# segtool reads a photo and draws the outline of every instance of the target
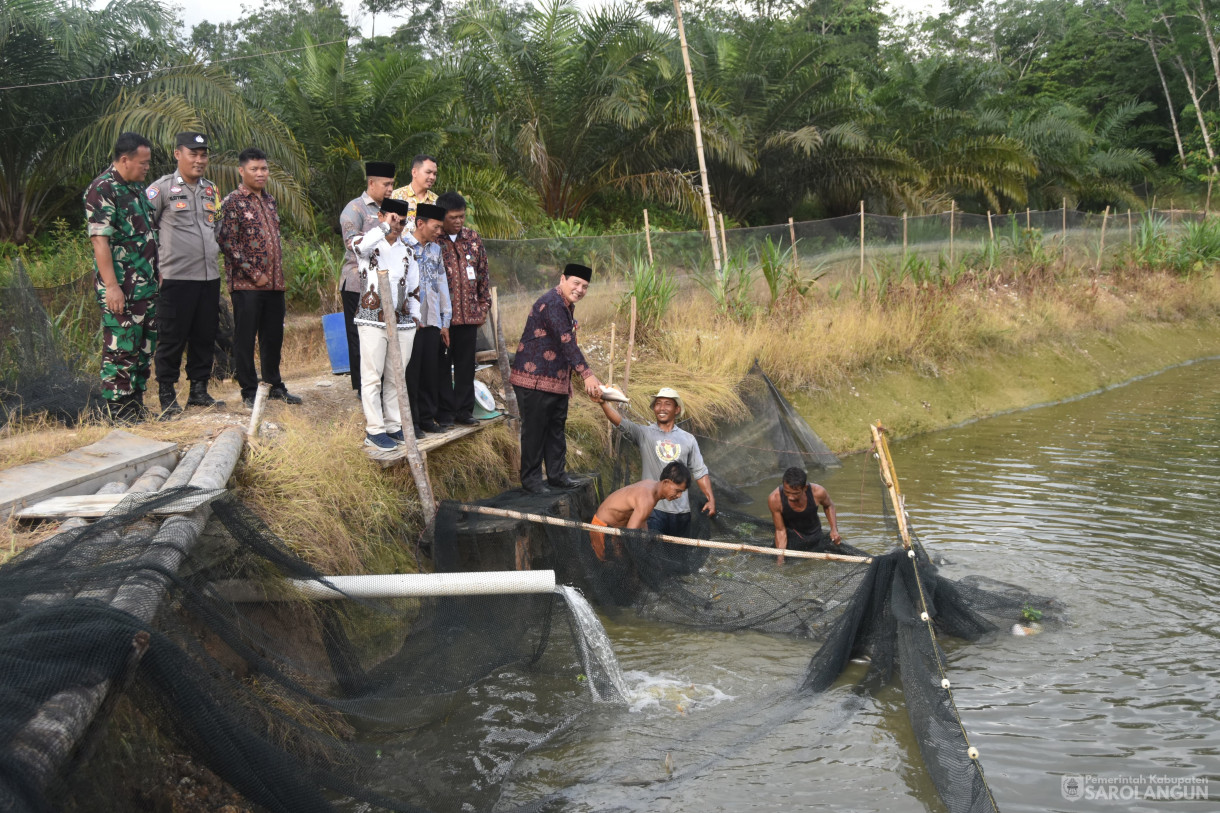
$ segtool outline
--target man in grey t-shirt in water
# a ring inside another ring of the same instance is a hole
[[[642,463],[642,480],[659,480],[663,469],[671,462],[680,461],[685,464],[706,500],[703,512],[710,516],[715,514],[715,502],[708,470],[703,460],[695,436],[675,426],[675,421],[682,416],[684,408],[680,395],[675,389],[664,387],[652,398],[651,407],[656,421],[646,426],[639,425],[621,416],[615,408],[605,401],[601,402],[604,413],[610,422],[619,428],[628,439],[636,443],[641,453]],[[648,528],[654,532],[681,537],[689,537],[691,523],[690,502],[686,492],[674,499],[658,501],[648,520]]]

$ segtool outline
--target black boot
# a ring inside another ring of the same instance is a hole
[[[140,407],[133,394],[129,394],[108,400],[105,406],[104,418],[111,424],[122,426],[138,423],[140,419]]]
[[[131,396],[133,404],[132,410],[134,414],[133,421],[135,423],[147,421],[156,417],[145,405],[144,400],[145,390],[135,390]]]
[[[208,383],[206,379],[204,380],[190,382],[190,390],[187,402],[187,406],[216,407],[223,407],[226,402],[214,398],[208,393],[207,388]]]
[[[182,413],[182,407],[177,403],[175,386],[171,383],[160,382],[158,391],[161,413],[161,419],[168,420]]]

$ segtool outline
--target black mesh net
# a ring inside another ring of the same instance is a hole
[[[510,492],[476,505],[443,504],[422,545],[438,571],[554,568],[562,588],[550,593],[445,598],[305,600],[284,580],[325,580],[230,496],[183,490],[130,498],[101,521],[50,538],[0,568],[0,791],[13,810],[124,810],[91,787],[65,780],[74,764],[62,743],[90,740],[85,721],[113,690],[125,689],[136,707],[171,742],[204,764],[259,808],[273,811],[356,810],[505,810],[502,788],[521,779],[515,766],[539,746],[590,724],[624,698],[623,679],[605,632],[580,591],[606,614],[634,613],[652,622],[711,630],[751,630],[809,640],[811,656],[795,699],[814,704],[853,658],[870,658],[868,685],[881,685],[898,672],[926,766],[950,811],[990,810],[996,808],[944,680],[939,634],[975,640],[1015,622],[1031,607],[1053,616],[1055,604],[1014,586],[942,578],[919,543],[884,554],[897,537],[864,542],[866,550],[822,541],[811,553],[830,553],[839,559],[787,557],[784,565],[747,547],[772,545],[771,521],[735,508],[705,516],[698,492],[692,494],[693,538],[722,547],[698,547],[668,542],[645,530],[605,535],[598,549],[586,526],[603,494],[596,477],[583,488],[541,495]],[[241,602],[223,586],[234,583],[292,595],[289,601]],[[148,512],[174,501],[179,512],[209,500],[214,520],[204,526],[205,508],[154,523]],[[528,809],[553,809],[555,798],[544,790]],[[532,700],[510,712],[505,698],[524,695]],[[722,443],[736,438],[722,427]]]

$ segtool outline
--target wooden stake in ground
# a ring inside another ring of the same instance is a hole
[[[1106,227],[1110,206],[1107,205],[1103,214],[1103,220],[1101,230],[1098,257],[1096,268],[1096,272],[1100,272],[1102,261],[1102,257],[1104,253],[1105,237]]]
[[[779,549],[739,543],[727,543],[657,534],[655,538],[660,541],[691,547],[698,547],[744,553],[752,553],[777,557],[784,556],[793,558],[812,559],[857,563],[868,563],[872,561],[871,557],[854,556],[839,554]],[[452,508],[473,513],[515,519],[561,527],[576,528],[612,536],[626,536],[625,529],[591,524],[552,516],[535,514],[471,504],[455,503]]]
[[[259,432],[262,414],[270,391],[271,385],[266,382],[260,382],[257,388],[250,419],[245,436],[249,439],[257,438]]]
[[[723,214],[719,212],[720,236],[722,247],[722,256],[727,263],[729,256],[727,246],[727,237]]]
[[[864,201],[860,200],[860,218],[859,241],[860,247],[859,270],[860,277],[864,278],[865,268],[865,220]]]
[[[873,439],[873,448],[879,461],[881,478],[892,502],[903,546],[909,550],[911,546],[910,534],[906,521],[904,499],[901,493],[893,463],[885,436],[885,429],[879,420],[870,429]]]
[[[993,245],[995,240],[994,233],[992,216],[992,212],[988,209],[987,215],[987,219],[989,231],[989,240]]]
[[[399,345],[397,321],[387,270],[379,269],[377,273],[381,308],[387,336],[387,351],[384,366],[389,369],[392,380],[396,388],[408,461],[423,507],[425,519],[430,522],[434,515],[436,504],[423,458],[418,450],[414,433],[409,429],[411,418],[410,404],[405,381],[405,370]]]
[[[1133,244],[1133,231],[1132,212],[1129,207],[1127,211],[1128,239],[1128,244]]]
[[[1062,200],[1062,226],[1061,230],[1062,240],[1062,256],[1065,267],[1067,260],[1067,243],[1066,230],[1067,226],[1066,209],[1066,196]]]
[[[790,242],[792,254],[792,269],[794,277],[799,275],[799,261],[797,253],[797,249],[793,218],[789,217],[788,222],[790,234]]]
[[[613,386],[614,374],[614,361],[616,338],[616,323],[612,322],[611,329],[608,364],[607,385]]]
[[[629,396],[630,373],[633,354],[637,319],[637,298],[632,295],[630,306],[629,334],[626,359],[624,365],[624,374],[622,391]],[[612,453],[617,456],[621,434],[617,432],[613,433]],[[616,404],[615,408],[621,412],[626,408]]]
[[[679,0],[673,0],[677,27],[683,60],[691,111],[704,205],[707,219],[712,250],[714,269],[718,274],[721,269],[721,260],[719,246],[717,242],[716,226],[701,132],[701,126],[696,97],[692,70]]]
[[[949,223],[950,230],[949,257],[949,266],[951,273],[955,265],[955,201],[951,200],[951,205]]]
[[[1027,207],[1026,214],[1026,230],[1030,230],[1031,226],[1031,211],[1029,207]]]
[[[654,264],[654,259],[650,233],[650,229],[648,209],[644,208],[643,211],[646,242],[648,258],[650,265]]]
[[[498,294],[497,287],[493,286],[491,290],[491,310],[490,314],[497,351],[497,365],[502,381],[506,409],[509,415],[520,426],[520,414],[514,390],[510,382],[510,372],[507,349],[502,327],[498,305]]]
[[[907,261],[908,251],[908,217],[906,212],[904,211],[902,216],[903,236],[903,243],[902,258],[903,266],[905,267]]]

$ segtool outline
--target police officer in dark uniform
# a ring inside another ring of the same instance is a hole
[[[183,131],[177,135],[174,156],[178,167],[149,186],[146,194],[153,207],[159,232],[159,264],[162,281],[157,304],[159,340],[154,358],[162,417],[172,417],[182,411],[176,398],[176,385],[184,351],[186,355],[186,376],[190,384],[187,406],[224,406],[207,392],[212,369],[214,347],[219,321],[220,281],[216,234],[219,224],[219,208],[221,197],[215,184],[203,177],[209,163],[209,142],[205,133]]]

